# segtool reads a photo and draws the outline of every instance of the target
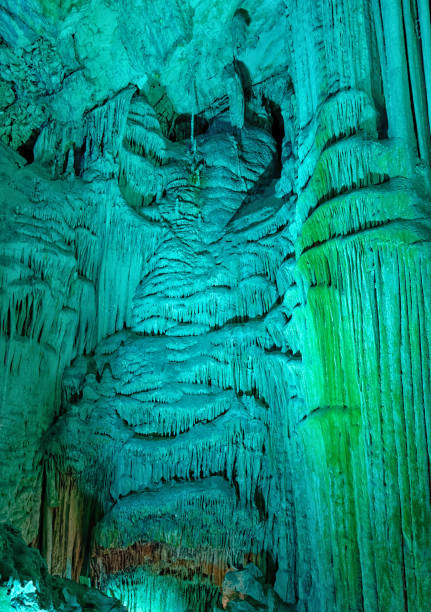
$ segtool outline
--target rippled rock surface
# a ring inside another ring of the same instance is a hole
[[[3,605],[16,605],[14,584],[31,609],[80,609],[83,590],[55,596],[63,579],[90,584],[135,611],[277,610],[320,611],[428,610],[431,599],[430,345],[431,301],[430,214],[431,28],[429,4],[424,0],[245,0],[242,4],[209,0],[63,0],[2,0],[0,8],[0,391],[0,516],[14,545],[1,551]],[[122,609],[99,592],[93,609]],[[25,569],[27,556],[37,575]]]

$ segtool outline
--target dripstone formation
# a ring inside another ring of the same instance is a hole
[[[2,610],[172,612],[230,610],[296,610],[300,612],[427,612],[431,605],[431,136],[431,20],[428,0],[0,0],[0,475],[0,605]]]

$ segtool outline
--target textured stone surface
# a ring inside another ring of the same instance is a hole
[[[430,414],[430,206],[431,28],[428,2],[392,0],[247,0],[243,3],[206,1],[3,0],[0,9],[0,176],[1,455],[0,515],[43,552],[50,572],[78,580],[85,579],[122,599],[130,609],[203,610],[222,604],[221,589],[226,572],[254,563],[262,573],[261,588],[300,610],[428,610],[431,599]],[[232,607],[256,605],[256,600],[228,603]]]
[[[0,600],[1,610],[10,610],[20,612],[24,610],[29,610],[49,612],[59,611],[64,612],[84,612],[91,609],[103,612],[118,612],[126,610],[119,602],[105,596],[96,590],[69,580],[49,575],[45,562],[38,551],[26,546],[18,531],[3,523],[0,527]]]
[[[287,612],[295,609],[294,606],[290,606],[281,602],[270,586],[264,584],[264,579],[262,573],[254,564],[250,563],[244,569],[237,571],[231,571],[226,574],[223,582],[222,589],[223,594],[222,601],[223,609],[230,611],[243,611],[261,609],[282,612]]]

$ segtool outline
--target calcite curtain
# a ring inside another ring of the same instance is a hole
[[[33,600],[62,609],[49,573],[96,587],[122,601],[130,610],[212,610],[220,605],[226,571],[253,566],[254,594],[245,595],[249,605],[296,606],[297,611],[428,611],[431,605],[431,371],[431,212],[431,20],[428,0],[246,0],[242,3],[213,0],[65,0],[0,0],[0,352],[0,413],[0,519],[13,526],[0,537],[9,565],[1,564],[0,597],[13,597],[6,586],[12,575],[17,584],[41,581]],[[34,576],[18,560],[37,553],[21,543],[17,532],[45,558],[30,562]],[[83,606],[86,590],[72,596]]]

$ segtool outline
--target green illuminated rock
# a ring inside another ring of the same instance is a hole
[[[174,612],[255,609],[313,611],[429,610],[431,598],[431,374],[430,363],[431,327],[431,20],[427,0],[246,0],[242,3],[211,0],[2,0],[0,8],[0,392],[0,518],[4,521],[1,557],[0,607],[7,609],[78,610],[90,592],[94,609],[120,609],[100,591],[120,599],[129,610]]]

